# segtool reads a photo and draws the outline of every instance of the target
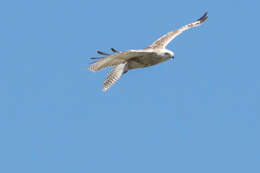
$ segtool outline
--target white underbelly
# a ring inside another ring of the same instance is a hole
[[[169,58],[162,57],[158,56],[142,56],[144,57],[139,57],[133,58],[129,60],[128,61],[128,67],[129,71],[130,69],[141,68],[152,66],[157,64],[168,60]]]

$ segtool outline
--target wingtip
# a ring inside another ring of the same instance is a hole
[[[97,53],[102,55],[106,55],[109,56],[111,54],[108,54],[108,53],[97,50]]]
[[[90,65],[87,69],[93,72],[97,72],[97,70],[93,67],[93,63],[92,65]]]
[[[101,59],[105,57],[91,57],[89,59],[94,60]]]
[[[112,52],[117,53],[119,53],[119,51],[115,50],[117,49],[111,48]]]
[[[106,92],[108,89],[109,88],[102,88],[102,92]]]
[[[198,22],[199,20],[202,24],[206,19],[207,21],[208,15],[208,11],[206,11],[202,17],[197,20]]]

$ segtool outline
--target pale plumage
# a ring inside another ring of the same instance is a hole
[[[104,82],[103,91],[105,91],[117,81],[123,74],[123,73],[127,72],[128,68],[127,70],[128,63],[126,62],[122,64],[120,64],[118,65],[113,68],[107,77]]]
[[[101,58],[93,58],[98,60],[88,67],[88,69],[94,72],[98,71],[106,67],[115,66],[111,71],[108,76],[104,82],[103,91],[105,91],[109,88],[125,73],[129,70],[137,68],[142,68],[151,66],[165,61],[171,59],[169,58],[174,58],[174,53],[171,51],[166,49],[166,47],[173,39],[184,31],[193,27],[199,26],[201,24],[209,17],[207,11],[201,18],[194,22],[190,24],[184,26],[176,30],[170,32],[164,35],[157,40],[148,47],[144,49],[138,50],[130,50],[122,52],[117,51],[113,48],[111,48],[114,54],[110,54],[100,51],[96,52],[107,57]]]

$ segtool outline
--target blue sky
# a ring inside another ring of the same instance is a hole
[[[78,1],[47,0],[43,1],[23,1],[12,0],[0,2],[1,25],[0,30],[1,83],[0,114],[0,172],[10,173],[21,172],[34,173],[57,172],[98,173],[111,172],[115,173],[172,172],[184,173],[197,172],[201,173],[260,172],[260,140],[259,136],[260,128],[259,32],[259,1],[228,1],[224,0],[214,1],[174,1],[170,0],[150,1],[129,0],[125,1],[114,0]],[[103,81],[109,70],[93,73],[87,70],[89,58],[97,55],[96,50],[107,50],[112,47],[119,50],[138,49],[146,47],[163,34],[198,19],[205,11],[209,11],[209,18],[201,27],[191,29],[178,37],[167,47],[175,52],[175,59],[149,68],[130,71],[106,93],[101,92]]]

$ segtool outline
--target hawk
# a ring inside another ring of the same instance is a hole
[[[102,69],[107,67],[114,66],[113,68],[105,80],[103,87],[103,91],[107,91],[121,76],[130,70],[138,68],[143,68],[155,65],[157,64],[174,58],[174,53],[170,50],[166,49],[166,46],[176,37],[186,30],[191,28],[196,27],[203,23],[208,17],[208,11],[203,16],[194,22],[186,25],[176,30],[171,31],[164,35],[154,42],[151,45],[144,49],[135,50],[131,50],[120,52],[111,47],[111,49],[114,54],[109,54],[98,50],[97,53],[105,56],[103,57],[94,57],[90,59],[97,60],[93,64],[88,67],[89,70],[96,72]]]

